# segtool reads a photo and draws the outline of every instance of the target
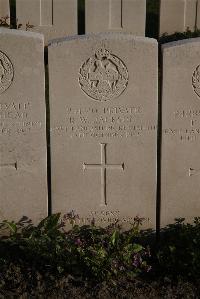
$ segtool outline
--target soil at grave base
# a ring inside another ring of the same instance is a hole
[[[36,298],[50,298],[54,299],[58,298],[77,299],[91,299],[95,298],[104,299],[130,299],[128,298],[149,299],[163,298],[166,299],[180,298],[187,299],[193,298],[197,299],[200,298],[200,281],[195,283],[181,282],[174,284],[169,280],[167,279],[161,282],[157,281],[149,282],[137,279],[128,281],[122,278],[116,282],[116,286],[110,283],[88,284],[87,287],[84,281],[76,281],[70,276],[57,278],[47,273],[43,275],[34,271],[31,269],[25,269],[28,271],[23,272],[15,266],[7,271],[0,271],[0,298],[19,298],[23,299]]]

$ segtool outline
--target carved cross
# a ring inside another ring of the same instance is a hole
[[[121,29],[123,28],[122,19],[122,10],[123,0],[109,0],[109,29]]]
[[[198,170],[192,169],[194,168],[189,168],[189,176],[196,175],[200,174],[200,169]]]
[[[83,163],[83,170],[100,170],[101,172],[101,206],[105,206],[107,205],[106,182],[106,175],[107,169],[120,170],[124,170],[124,163],[120,164],[107,164],[107,160],[106,149],[107,144],[102,143],[100,144],[101,148],[101,163],[97,164],[91,164]]]
[[[15,163],[10,163],[0,164],[0,168],[9,168],[10,167],[15,168],[16,171],[17,169],[17,162],[13,162]]]
[[[53,0],[40,0],[40,26],[52,26],[53,24]]]

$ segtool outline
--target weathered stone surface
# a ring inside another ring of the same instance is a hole
[[[46,163],[46,142],[45,109],[44,74],[43,56],[44,54],[44,43],[42,35],[34,33],[28,33],[16,30],[0,29],[0,219],[11,219],[18,220],[24,215],[29,217],[35,222],[47,215],[47,186]]]
[[[160,36],[165,33],[170,34],[172,34],[176,32],[183,32],[189,29],[192,31],[195,29],[196,19],[197,0],[161,0],[160,5]]]
[[[122,222],[133,222],[133,218],[137,215],[146,218],[146,227],[153,227],[155,223],[156,201],[156,135],[157,113],[157,42],[152,39],[135,37],[128,34],[107,33],[103,34],[90,35],[83,37],[73,37],[52,42],[49,47],[51,134],[52,198],[52,208],[54,213],[60,211],[64,213],[74,210],[80,215],[80,223],[86,223],[95,218],[97,223],[104,225],[114,221],[119,218]]]
[[[200,39],[197,38],[168,44],[163,47],[163,79],[162,102],[162,121],[163,125],[162,144],[162,165],[161,212],[161,221],[162,225],[173,222],[174,218],[185,217],[188,221],[192,220],[192,217],[200,215],[199,185],[200,175],[199,171],[200,167],[200,161],[199,157],[200,147],[200,89],[199,81],[200,69]]]
[[[9,24],[10,24],[10,11],[9,0],[0,0],[0,19],[4,20],[6,17],[6,23]]]
[[[18,24],[22,24],[21,30],[27,28],[27,30],[38,32],[44,34],[45,38],[45,43],[47,44],[49,40],[54,38],[63,37],[67,35],[77,34],[77,0],[22,0],[16,0],[16,13],[18,21]]]
[[[119,31],[131,33],[136,35],[145,36],[146,11],[146,0],[92,0],[86,0],[85,4],[86,12],[85,20],[86,28],[86,33],[94,33],[110,31]]]

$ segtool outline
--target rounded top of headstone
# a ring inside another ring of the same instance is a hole
[[[44,41],[44,35],[39,33],[31,32],[24,31],[15,29],[9,29],[1,27],[0,28],[0,34],[2,35],[6,34],[4,35],[13,35],[21,37],[25,37],[36,38],[41,40]]]
[[[162,51],[168,48],[176,47],[187,46],[185,45],[191,46],[192,44],[196,45],[194,44],[200,43],[200,37],[198,38],[192,38],[180,40],[167,43],[166,43],[162,45]]]
[[[97,40],[95,39],[102,40],[110,40],[114,39],[115,40],[140,42],[153,44],[157,44],[157,40],[152,38],[144,37],[140,36],[136,36],[132,34],[128,33],[116,32],[103,32],[99,33],[95,33],[97,34],[92,33],[84,35],[79,35],[69,36],[61,38],[55,39],[49,41],[49,46],[52,47],[58,46],[63,43],[76,40]]]

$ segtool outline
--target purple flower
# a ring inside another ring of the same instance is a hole
[[[153,266],[148,266],[146,271],[149,272],[151,271],[152,267]]]
[[[77,246],[81,246],[83,244],[81,240],[79,239],[81,238],[79,238],[75,240],[75,243]]]
[[[140,255],[139,254],[135,254],[133,258],[134,262],[133,260],[133,264],[135,267],[139,267],[141,265],[142,261],[142,259]]]

